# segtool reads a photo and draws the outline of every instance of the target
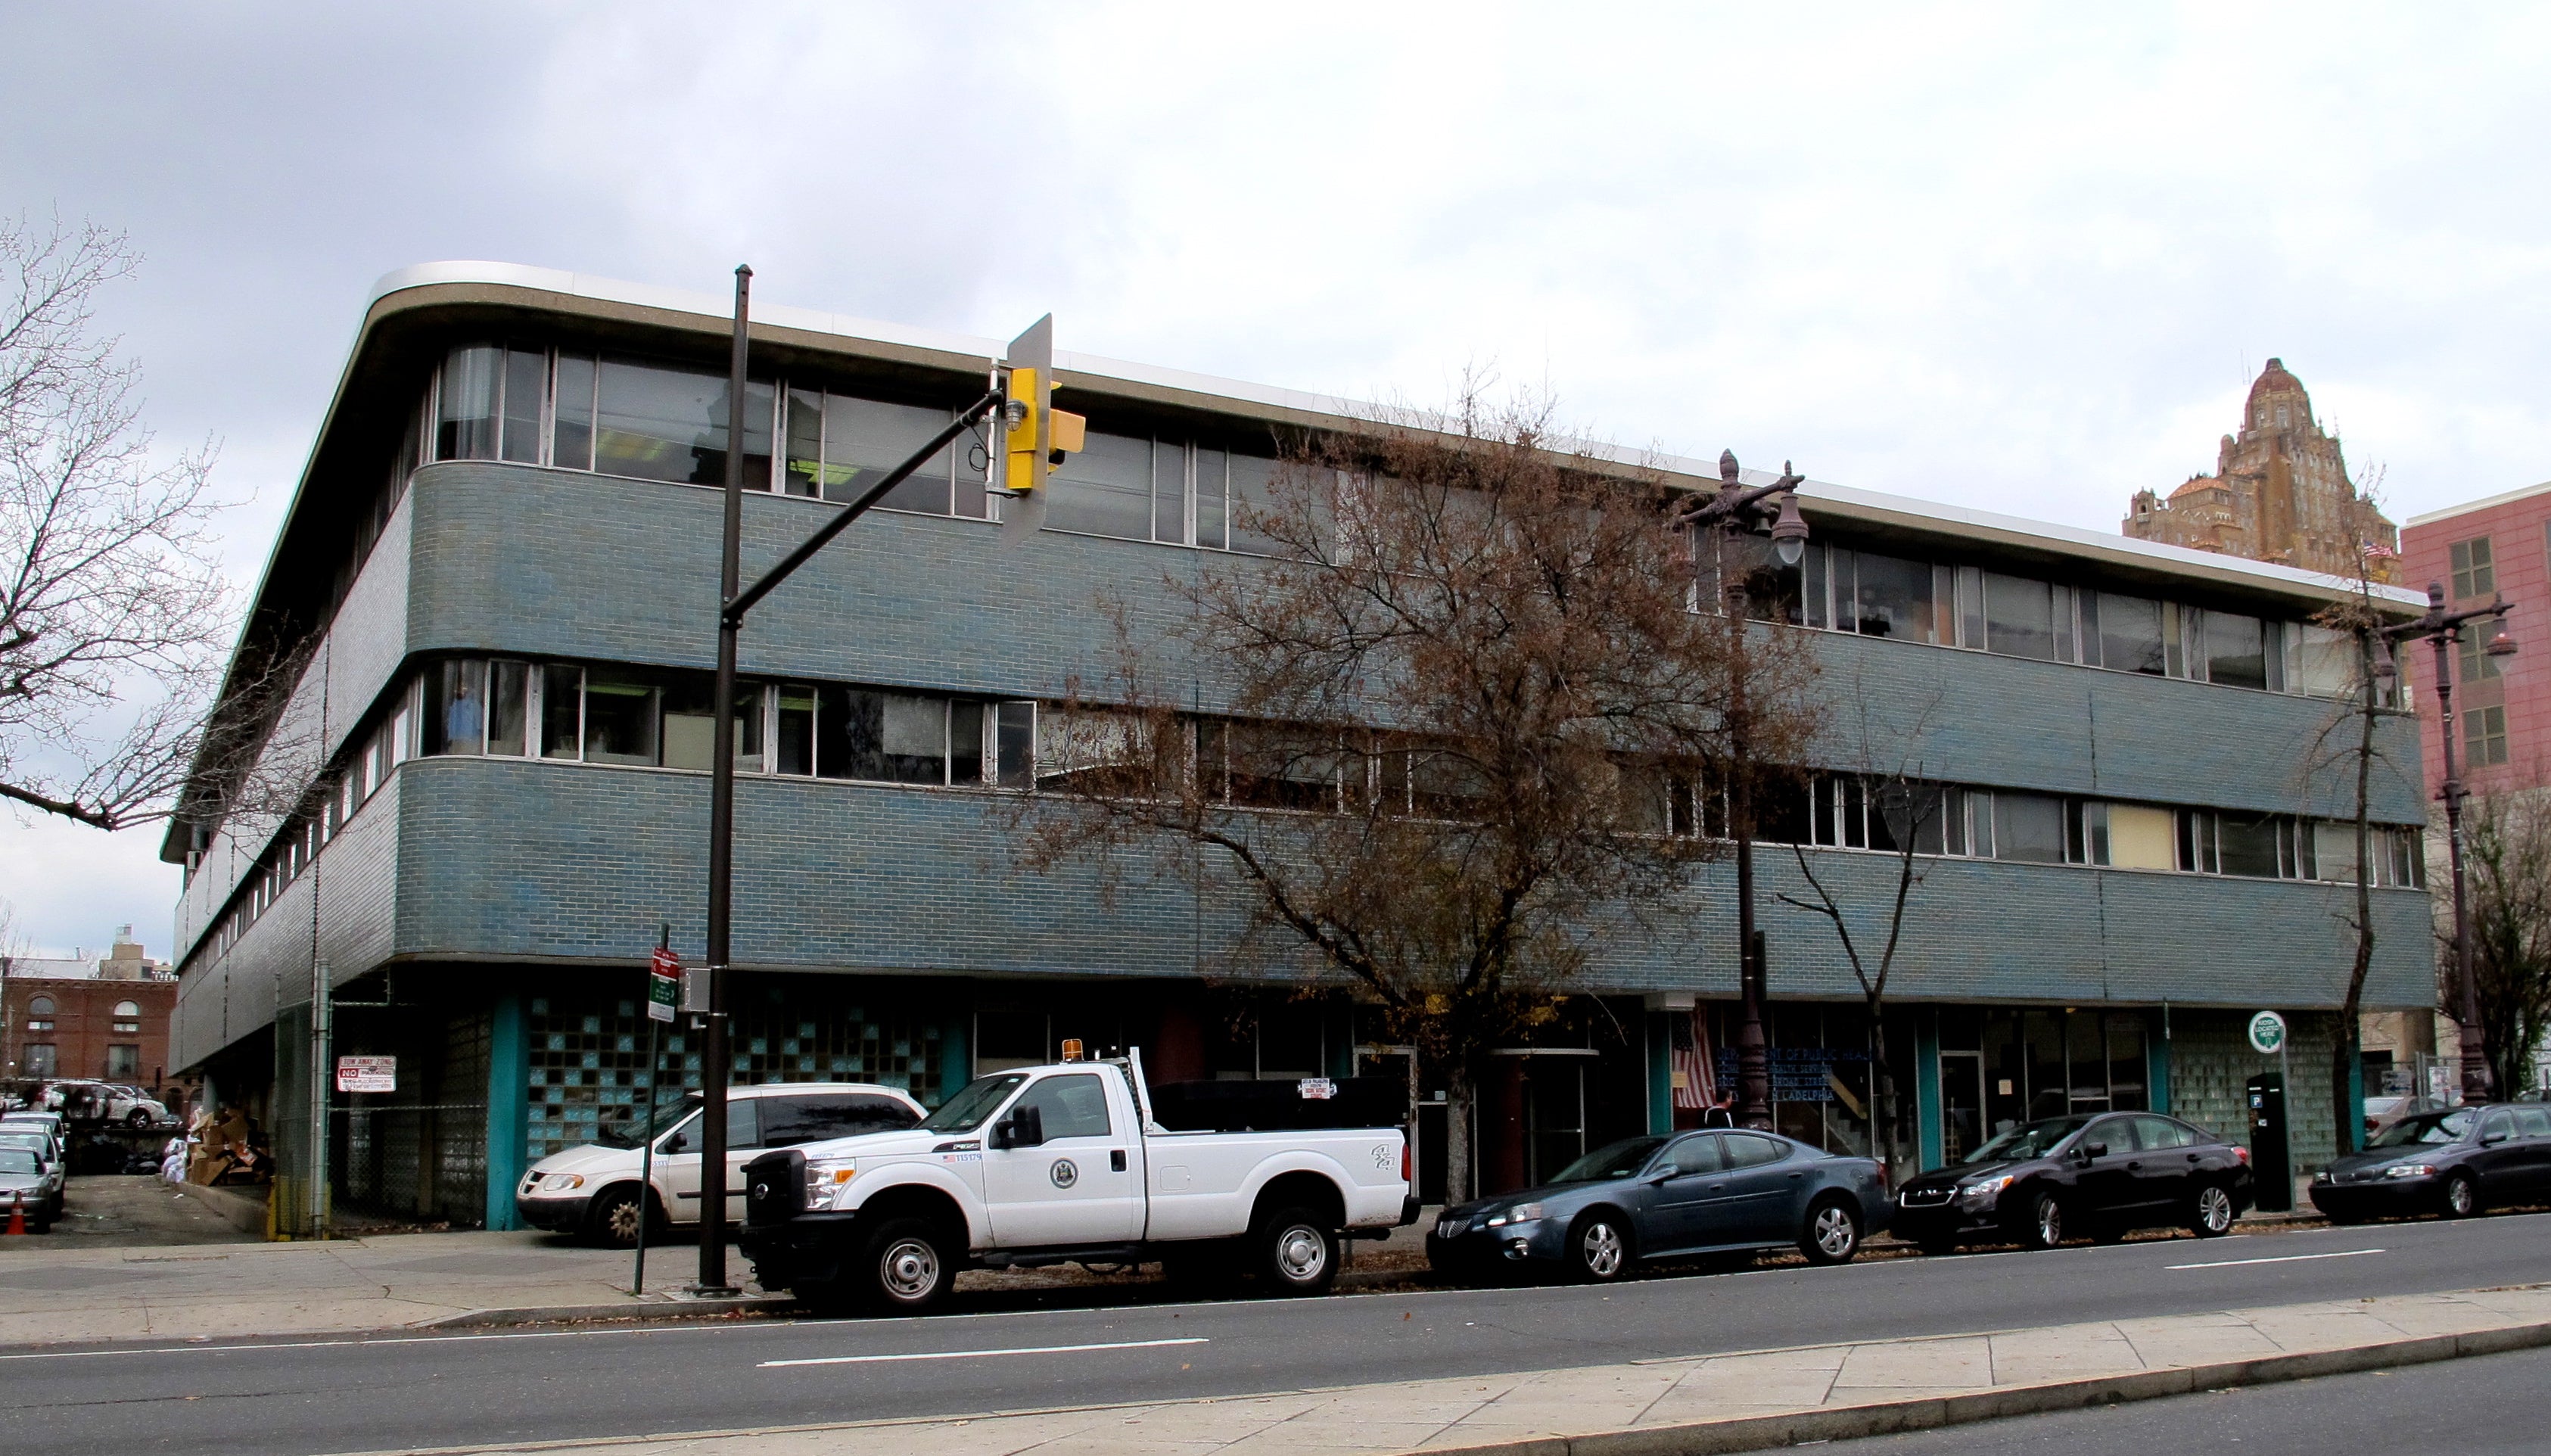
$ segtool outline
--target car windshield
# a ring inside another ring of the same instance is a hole
[[[2460,1140],[2470,1129],[2475,1114],[2468,1107],[2418,1114],[2404,1118],[2386,1129],[2368,1145],[2375,1149],[2400,1147],[2422,1144],[2444,1144]]]
[[[595,1145],[618,1150],[635,1150],[642,1147],[647,1129],[643,1122],[641,1108],[631,1107],[625,1116],[611,1123],[598,1126],[590,1138]],[[698,1093],[685,1094],[679,1106],[659,1111],[654,1124],[657,1131],[661,1132],[697,1113],[703,1102]]]
[[[2046,1156],[2062,1141],[2088,1124],[2091,1119],[2087,1115],[2044,1119],[2012,1128],[1984,1143],[1962,1161],[1970,1165],[2032,1159]]]
[[[38,1159],[33,1153],[25,1150],[0,1148],[0,1174],[35,1175],[41,1171]]]
[[[1626,1139],[1598,1148],[1567,1166],[1547,1182],[1553,1185],[1592,1182],[1632,1177],[1642,1170],[1667,1139],[1648,1136]]]
[[[961,1133],[973,1131],[1027,1079],[1025,1073],[1000,1073],[976,1079],[919,1125],[926,1130],[948,1133]]]
[[[44,1133],[14,1130],[0,1130],[0,1147],[8,1147],[32,1149],[43,1149],[51,1143],[50,1137]]]

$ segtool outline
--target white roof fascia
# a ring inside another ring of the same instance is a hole
[[[2551,491],[2551,480],[2409,517],[2404,523],[2404,528],[2423,526],[2524,499]]]
[[[2299,589],[2317,595],[2356,590],[2352,580],[2275,564],[2173,546],[2005,514],[1809,480],[1802,487],[1801,496],[1937,526],[1952,534],[1962,528],[2037,539],[2052,548],[2138,559],[2158,570],[2252,577],[2262,589]],[[732,318],[732,300],[712,294],[507,262],[455,260],[419,264],[389,273],[378,281],[365,307],[405,288],[454,283],[497,284],[726,320]],[[1056,351],[1057,367],[1070,371],[1315,414],[1362,420],[1397,414],[1367,402],[1066,351]],[[755,304],[753,319],[772,326],[863,341],[933,350],[982,360],[988,366],[1007,347],[996,340],[783,305]],[[1718,475],[1716,462],[1631,451],[1599,442],[1579,443],[1595,457],[1710,481]],[[2380,599],[2424,608],[2424,593],[2379,583],[2373,590]],[[1773,472],[1746,470],[1747,484],[1770,483]]]

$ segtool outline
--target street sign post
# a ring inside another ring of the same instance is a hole
[[[649,1050],[643,1095],[644,1112],[640,1118],[642,1163],[631,1297],[643,1296],[646,1242],[653,1197],[652,1158],[655,1135],[657,1079],[661,1058],[662,1026],[675,1020],[683,969],[678,955],[669,948],[669,924],[660,926],[660,945],[651,955],[648,972]]]
[[[2248,1024],[2248,1038],[2255,1051],[2263,1055],[2283,1055],[2289,1030],[2284,1018],[2274,1010],[2261,1010],[2255,1014]]]

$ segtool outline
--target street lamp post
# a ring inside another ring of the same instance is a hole
[[[1800,561],[1809,532],[1798,508],[1795,488],[1803,479],[1786,464],[1778,481],[1749,489],[1740,483],[1737,458],[1727,450],[1718,461],[1721,485],[1716,495],[1694,498],[1678,513],[1678,524],[1709,533],[1710,553],[1729,628],[1732,672],[1727,717],[1729,752],[1729,832],[1736,846],[1741,1015],[1737,1038],[1737,1121],[1749,1127],[1768,1128],[1771,1123],[1767,1042],[1763,1022],[1767,975],[1764,939],[1757,926],[1752,850],[1753,820],[1750,656],[1746,637],[1750,601],[1744,572],[1731,569],[1731,537],[1771,516],[1770,535],[1780,559],[1787,566]]]
[[[2489,657],[2511,657],[2518,649],[2503,621],[2512,604],[2497,596],[2488,606],[2448,612],[2443,584],[2430,582],[2427,612],[2415,620],[2380,629],[2376,637],[2375,676],[2388,681],[2397,678],[2398,670],[2391,646],[2424,638],[2432,643],[2436,667],[2436,691],[2444,776],[2439,794],[2446,811],[2454,926],[2463,1095],[2467,1102],[2490,1100],[2494,1082],[2486,1055],[2485,1030],[2481,1022],[2467,902],[2461,806],[2468,794],[2457,768],[2451,657],[2465,624],[2494,619],[2497,628],[2483,649]]]

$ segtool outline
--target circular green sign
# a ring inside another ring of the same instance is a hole
[[[2272,1010],[2261,1010],[2253,1016],[2248,1024],[2248,1040],[2255,1050],[2262,1054],[2274,1054],[2284,1046],[2288,1035],[2288,1026],[2280,1014]]]

